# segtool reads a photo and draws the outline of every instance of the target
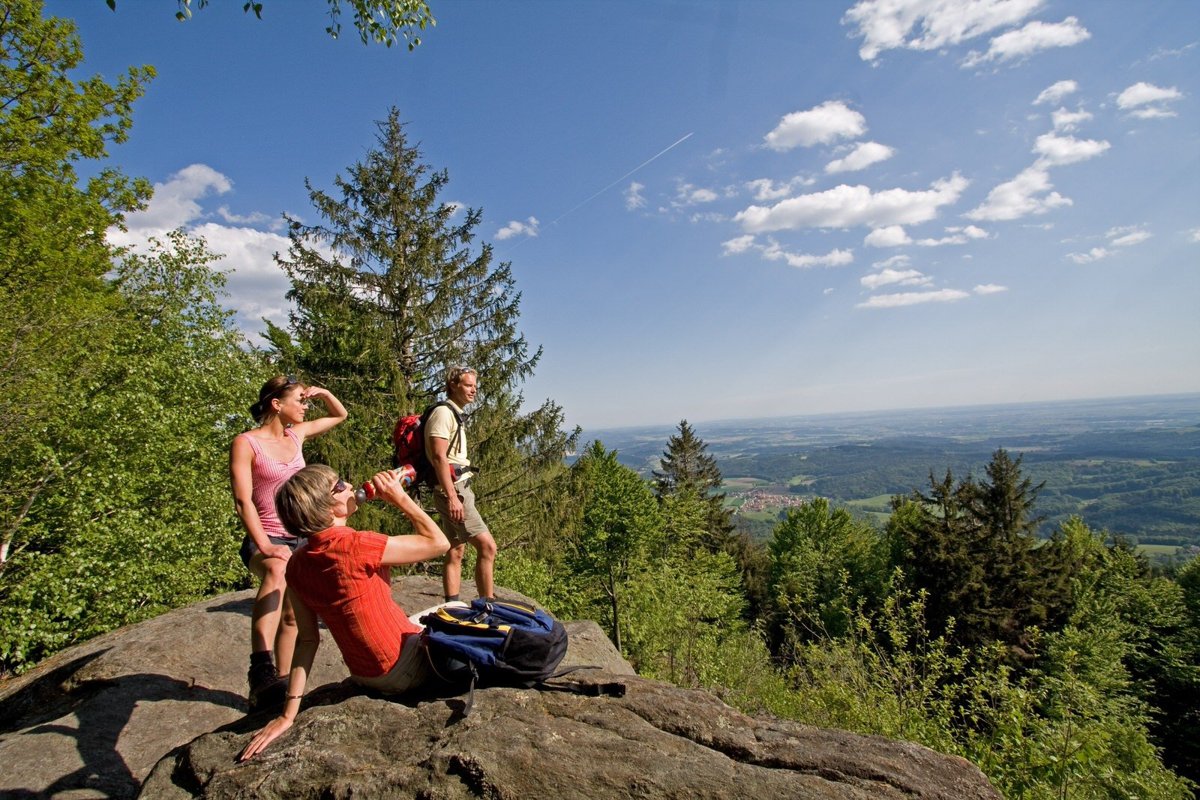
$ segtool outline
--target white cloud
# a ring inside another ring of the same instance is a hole
[[[799,146],[809,147],[818,144],[825,144],[844,138],[855,138],[864,134],[867,129],[864,116],[840,101],[828,101],[806,111],[793,112],[784,116],[776,127],[764,137],[766,146],[777,151],[787,151]]]
[[[755,242],[755,236],[747,234],[727,241],[722,244],[723,255],[731,255],[743,253],[753,247]]]
[[[203,211],[197,201],[212,194],[225,194],[232,190],[233,185],[230,179],[207,165],[197,163],[188,166],[172,175],[166,182],[153,184],[154,193],[152,201],[145,210],[127,215],[126,223],[130,230],[138,230],[156,235],[188,225],[203,216]]]
[[[826,266],[831,267],[848,265],[853,262],[853,254],[852,250],[836,249],[824,255],[798,254],[785,251],[777,242],[771,240],[767,246],[760,246],[764,259],[774,261],[783,260],[790,266],[803,269],[819,266]]]
[[[1061,23],[1047,23],[1040,21],[1031,21],[1022,28],[1004,33],[991,40],[989,48],[985,53],[971,52],[961,65],[968,68],[987,62],[1020,59],[1046,49],[1071,46],[1087,40],[1091,37],[1091,33],[1081,26],[1075,16],[1065,18]]]
[[[935,291],[902,293],[871,296],[867,301],[857,304],[857,308],[866,308],[871,309],[900,307],[933,302],[953,302],[969,297],[968,293],[960,290],[945,289]]]
[[[846,156],[832,161],[826,165],[825,172],[830,174],[842,172],[862,170],[876,163],[889,159],[895,154],[895,150],[888,146],[872,141],[859,144]]]
[[[1054,191],[1047,172],[1044,168],[1033,166],[1025,170],[1013,179],[993,188],[984,203],[966,214],[967,218],[979,221],[998,221],[1018,219],[1025,216],[1045,213],[1055,208],[1072,205],[1072,201]]]
[[[1193,42],[1179,48],[1171,48],[1161,47],[1147,58],[1150,62],[1166,58],[1179,58],[1198,46],[1200,42]]]
[[[1112,252],[1102,247],[1096,247],[1085,253],[1071,253],[1067,255],[1067,258],[1077,264],[1085,264],[1094,262],[1111,256]]]
[[[891,226],[874,230],[865,238],[864,243],[869,246],[878,247],[891,247],[911,244],[923,247],[933,247],[949,245],[960,245],[965,244],[972,240],[988,238],[989,234],[981,228],[972,225],[963,227],[947,227],[945,230],[948,235],[941,238],[926,238],[915,240],[911,239],[901,226]]]
[[[1110,229],[1106,234],[1112,246],[1121,247],[1126,247],[1139,244],[1151,238],[1152,234],[1139,227],[1134,226]]]
[[[834,188],[785,200],[771,207],[751,206],[738,213],[734,218],[747,232],[754,233],[793,229],[868,226],[876,228],[925,222],[935,218],[941,207],[955,203],[970,182],[956,173],[952,177],[935,181],[929,191],[910,191],[898,188],[874,192],[867,186],[840,185]]]
[[[630,211],[642,208],[646,205],[646,201],[642,193],[644,185],[638,182],[634,181],[627,188],[624,193],[626,209]]]
[[[672,203],[673,207],[679,209],[701,204],[713,202],[720,198],[716,191],[706,188],[699,188],[689,183],[680,183],[677,189],[676,198]]]
[[[1117,252],[1109,248],[1115,247],[1119,248],[1134,246],[1151,238],[1152,234],[1140,227],[1141,226],[1129,226],[1115,227],[1106,232],[1105,236],[1108,241],[1107,246],[1091,248],[1088,252],[1067,254],[1066,258],[1077,264],[1087,264],[1114,256]]]
[[[873,230],[864,238],[864,244],[873,247],[893,247],[911,244],[911,239],[902,226],[895,225]]]
[[[269,215],[259,212],[252,212],[246,215],[238,215],[230,211],[229,207],[222,205],[217,210],[217,215],[226,222],[234,224],[269,224],[277,228],[281,220],[274,219]]]
[[[764,178],[748,181],[745,185],[753,194],[755,200],[762,202],[783,198],[791,194],[796,187],[811,185],[815,180],[798,176],[788,181],[778,182],[768,178]]]
[[[1102,140],[1083,140],[1068,136],[1060,136],[1048,132],[1038,137],[1035,143],[1034,150],[1039,156],[1036,166],[1040,167],[1059,166],[1075,163],[1099,156],[1110,148],[1110,143]]]
[[[149,238],[154,237],[161,241],[167,232],[179,228],[204,239],[207,249],[223,258],[213,266],[226,272],[227,277],[225,305],[236,313],[235,324],[250,336],[265,330],[261,318],[265,317],[278,324],[286,324],[290,305],[285,298],[291,282],[274,260],[275,254],[286,252],[289,245],[288,237],[240,224],[230,225],[205,220],[209,215],[198,201],[213,194],[226,194],[232,190],[232,180],[207,165],[193,164],[174,174],[166,182],[155,185],[155,192],[145,210],[128,215],[125,232],[115,228],[108,230],[108,239],[115,245],[144,249]],[[269,215],[253,212],[244,216],[233,215],[223,206],[216,214],[228,222],[261,222],[270,219]]]
[[[1140,82],[1126,88],[1117,97],[1118,109],[1129,112],[1132,116],[1143,119],[1150,119],[1172,117],[1177,113],[1167,105],[1182,98],[1183,94],[1175,88],[1162,88],[1146,82]]]
[[[858,54],[863,60],[874,61],[882,51],[895,48],[934,50],[956,44],[1019,22],[1042,5],[1042,0],[974,0],[968,3],[957,0],[861,0],[845,13],[841,23],[856,26],[855,34],[864,38]],[[915,27],[917,32],[909,37]]]
[[[1075,130],[1078,126],[1084,122],[1090,121],[1094,116],[1085,110],[1071,111],[1065,108],[1060,108],[1052,113],[1052,118],[1053,126],[1056,131],[1061,131],[1066,132]]]
[[[973,292],[978,295],[988,295],[1008,291],[1007,287],[995,284],[981,284],[974,287]]]
[[[1063,80],[1055,83],[1040,93],[1033,103],[1034,105],[1051,104],[1055,104],[1061,101],[1065,97],[1078,91],[1078,85],[1076,81],[1072,80]]]
[[[877,262],[872,263],[872,268],[881,269],[896,267],[907,266],[911,260],[910,256],[903,254],[899,254]]]
[[[988,238],[989,234],[982,229],[972,225],[964,227],[949,227],[945,229],[948,235],[941,238],[927,238],[916,240],[914,244],[924,247],[933,247],[949,245],[962,245],[972,240]]]
[[[1177,116],[1177,112],[1171,109],[1163,107],[1152,107],[1139,108],[1129,112],[1131,116],[1140,119],[1163,119]]]
[[[1196,228],[1190,229],[1187,233],[1190,242],[1195,243],[1200,243],[1200,227]]]
[[[538,236],[540,224],[536,217],[531,216],[524,222],[516,220],[511,221],[497,232],[494,236],[499,240],[505,240],[520,235],[524,235],[533,238]]]
[[[870,290],[874,290],[886,285],[915,286],[921,286],[928,285],[932,279],[917,270],[899,270],[885,269],[878,272],[863,276],[860,280],[861,285]]]

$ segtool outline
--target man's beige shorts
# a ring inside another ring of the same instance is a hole
[[[456,487],[457,493],[464,507],[464,519],[460,524],[451,520],[448,507],[448,498],[440,486],[434,489],[434,503],[439,515],[443,529],[452,546],[457,546],[466,542],[476,535],[489,532],[487,527],[476,509],[473,491],[469,486]]]

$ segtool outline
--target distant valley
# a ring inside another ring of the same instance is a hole
[[[980,475],[995,449],[1003,447],[1015,458],[1022,455],[1024,472],[1036,483],[1045,482],[1036,510],[1046,517],[1040,533],[1047,535],[1072,513],[1081,516],[1090,527],[1127,537],[1154,553],[1171,555],[1180,547],[1200,546],[1200,394],[721,421],[708,423],[690,422],[720,466],[729,503],[738,510],[739,524],[758,538],[767,536],[784,507],[818,495],[881,523],[887,516],[891,496],[928,488],[930,473],[940,479],[949,468],[955,476]],[[622,462],[649,477],[674,430],[673,425],[587,431],[583,440],[600,439],[608,449],[616,449]]]

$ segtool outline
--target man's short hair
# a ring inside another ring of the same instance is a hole
[[[447,373],[446,388],[449,390],[460,382],[464,375],[472,375],[477,377],[477,371],[471,368],[463,366],[455,366],[448,369]]]
[[[275,495],[276,511],[285,528],[296,537],[308,537],[331,526],[333,522],[332,506],[334,501],[331,489],[338,479],[335,471],[326,465],[317,464],[304,467],[281,485]]]

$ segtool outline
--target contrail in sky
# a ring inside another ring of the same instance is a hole
[[[615,180],[551,221],[550,226],[554,224],[597,197],[640,170],[677,146],[692,136],[695,132],[690,132],[673,143]]]

